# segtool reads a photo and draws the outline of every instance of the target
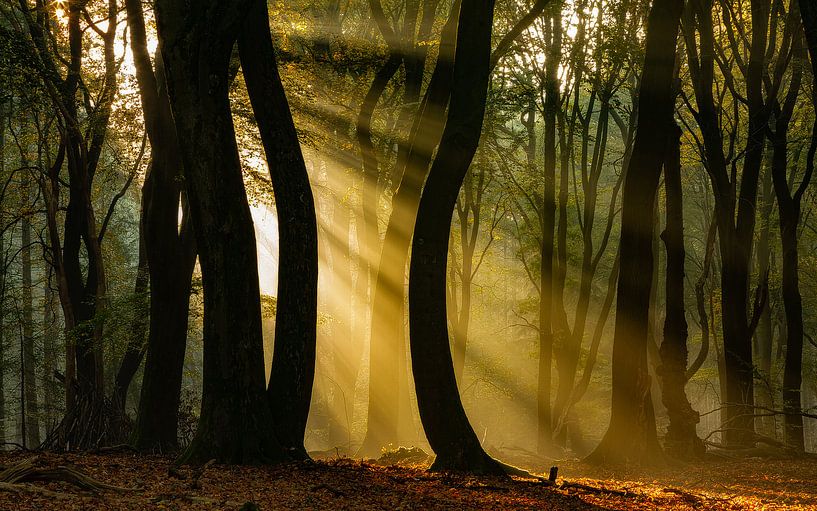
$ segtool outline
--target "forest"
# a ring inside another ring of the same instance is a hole
[[[817,150],[817,0],[0,0],[0,509],[817,509],[817,320],[817,188],[812,184]]]

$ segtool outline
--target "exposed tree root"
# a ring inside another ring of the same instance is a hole
[[[135,491],[135,488],[122,487],[108,484],[95,479],[81,472],[66,466],[48,467],[39,467],[35,465],[39,458],[35,455],[9,467],[4,467],[0,473],[0,481],[5,485],[2,489],[9,491],[14,486],[21,486],[27,490],[30,485],[21,485],[20,483],[39,481],[50,482],[64,482],[84,490],[96,492],[104,490],[110,490],[120,492]]]
[[[30,484],[20,483],[15,484],[13,483],[0,482],[0,491],[3,491],[17,493],[35,493],[39,495],[53,499],[71,499],[74,495],[63,493],[53,491]],[[80,497],[88,498],[85,495]]]

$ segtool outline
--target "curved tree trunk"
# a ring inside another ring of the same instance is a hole
[[[392,211],[387,226],[379,260],[389,262],[378,267],[373,293],[370,366],[373,368],[380,364],[394,368],[395,373],[391,377],[392,385],[370,379],[369,410],[369,421],[366,437],[359,453],[365,456],[377,455],[383,446],[396,439],[397,431],[396,422],[389,415],[397,412],[397,402],[391,391],[398,380],[394,363],[397,339],[404,339],[405,271],[421,190],[428,171],[428,167],[442,131],[445,108],[450,92],[451,72],[456,30],[456,16],[451,17],[443,30],[440,43],[440,55],[411,129],[410,144],[403,173],[396,191],[392,199]],[[370,375],[378,374],[373,369]]]
[[[441,143],[420,200],[412,248],[409,285],[409,295],[412,365],[421,419],[429,442],[437,456],[431,470],[454,470],[500,474],[505,470],[484,452],[467,418],[458,393],[449,344],[446,308],[446,266],[451,218],[459,191],[478,144],[484,115],[490,69],[490,48],[494,2],[490,0],[463,0],[459,18],[452,82],[452,95]]]
[[[279,235],[279,267],[274,350],[267,393],[273,418],[273,426],[278,442],[295,457],[308,458],[303,443],[313,386],[316,350],[318,263],[317,225],[313,195],[295,127],[278,71],[270,30],[266,0],[255,0],[239,41],[239,50],[245,80],[265,151],[276,201]]]

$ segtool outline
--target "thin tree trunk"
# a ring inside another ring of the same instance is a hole
[[[686,394],[688,351],[688,335],[684,304],[685,250],[684,244],[683,197],[681,174],[681,130],[672,119],[671,123],[664,165],[664,179],[666,195],[666,227],[661,236],[666,247],[666,314],[664,322],[663,339],[660,348],[661,365],[658,374],[662,381],[662,402],[666,406],[670,421],[665,441],[665,448],[669,454],[684,459],[697,458],[705,452],[704,444],[697,435],[696,427],[700,420],[698,412],[693,409]]]
[[[0,417],[5,419],[6,415],[5,384],[6,362],[5,346],[6,340],[5,334],[6,320],[6,288],[7,280],[6,269],[7,265],[5,239],[5,232],[0,232]],[[3,99],[0,103],[0,175],[5,175],[5,131],[8,118],[11,114],[10,107]],[[0,419],[0,442],[6,442],[5,421]],[[4,205],[0,203],[0,226],[5,225]]]
[[[33,292],[31,253],[32,241],[31,237],[32,231],[31,219],[29,211],[31,207],[31,181],[28,169],[22,172],[20,185],[21,197],[21,249],[20,254],[22,282],[22,304],[23,366],[21,370],[23,374],[24,403],[20,404],[25,408],[25,422],[26,436],[25,447],[34,448],[40,446],[39,411],[37,392],[36,363],[35,354],[35,340],[33,326]],[[23,157],[23,166],[28,165]]]
[[[548,59],[544,86],[545,94],[543,152],[543,196],[540,210],[542,229],[540,252],[539,348],[537,394],[537,452],[542,455],[552,442],[551,387],[552,370],[553,336],[554,330],[553,321],[554,235],[556,216],[555,186],[557,157],[556,148],[556,133],[560,96],[558,75],[561,53],[562,25],[561,9],[554,9],[547,22],[545,35],[548,40]]]
[[[714,254],[716,231],[716,225],[714,219],[710,219],[704,246],[704,259],[700,275],[696,282],[695,287],[696,304],[701,332],[701,347],[698,354],[695,359],[686,371],[686,377],[689,381],[703,365],[707,358],[710,350],[710,336],[712,335],[710,327],[710,321],[707,313],[705,289],[709,277],[712,260]]]
[[[783,397],[785,442],[788,447],[798,453],[804,453],[805,447],[801,393],[803,365],[803,340],[804,336],[803,307],[799,284],[798,226],[801,218],[801,199],[811,179],[814,165],[814,151],[817,146],[817,132],[813,133],[806,172],[799,186],[793,193],[790,189],[788,171],[788,129],[799,96],[805,53],[797,49],[792,60],[792,76],[787,95],[782,106],[776,100],[774,132],[771,137],[773,142],[772,177],[778,204],[782,251],[782,294],[785,310],[786,332],[786,351],[783,376]],[[802,37],[797,36],[795,46],[804,47]]]
[[[773,408],[773,396],[771,368],[772,348],[773,340],[771,303],[767,300],[760,312],[760,316],[754,337],[753,351],[755,355],[757,368],[760,377],[755,392],[755,398],[759,406]],[[772,169],[767,167],[762,178],[760,191],[761,195],[760,222],[756,254],[757,275],[769,275],[771,249],[770,245],[771,215],[775,200],[774,192],[772,188]],[[774,438],[775,434],[775,417],[760,417],[758,421],[762,434]]]
[[[751,319],[749,315],[749,293],[751,250],[754,238],[758,182],[763,157],[765,130],[769,114],[763,95],[763,79],[766,67],[765,58],[769,27],[769,0],[751,0],[752,30],[748,63],[742,71],[745,75],[748,112],[748,125],[741,177],[739,186],[730,178],[716,104],[713,98],[715,45],[712,1],[706,0],[699,4],[690,4],[685,15],[684,32],[690,69],[697,103],[696,120],[701,130],[706,156],[706,169],[710,177],[715,195],[715,215],[718,227],[721,261],[721,301],[724,350],[722,354],[725,380],[726,428],[724,435],[726,444],[741,446],[753,445],[754,439],[754,397]]]
[[[57,369],[57,349],[59,338],[59,331],[57,327],[56,302],[54,292],[52,288],[51,271],[48,271],[48,276],[45,280],[44,285],[43,318],[42,330],[44,338],[43,347],[43,365],[42,384],[44,400],[43,418],[46,431],[51,431],[55,425],[56,415],[58,404],[59,389],[56,383],[55,373]]]
[[[330,429],[330,445],[342,445],[350,450],[352,441],[351,434],[351,426],[353,418],[357,377],[359,371],[363,345],[352,333],[352,304],[349,297],[352,293],[352,278],[350,248],[350,237],[351,213],[347,204],[340,199],[334,205],[334,216],[332,226],[333,271],[336,281],[333,291],[333,307],[335,319],[333,326],[334,372],[341,395],[334,398],[340,402],[333,408],[339,416]]]

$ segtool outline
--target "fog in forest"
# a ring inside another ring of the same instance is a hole
[[[0,442],[10,451],[95,452],[114,446],[172,456],[181,463],[253,464],[348,458],[431,464],[431,470],[530,477],[561,463],[660,465],[673,458],[694,464],[713,459],[811,459],[817,450],[817,271],[814,191],[817,10],[809,0],[440,0],[208,1],[192,10],[173,0],[0,0]]]

